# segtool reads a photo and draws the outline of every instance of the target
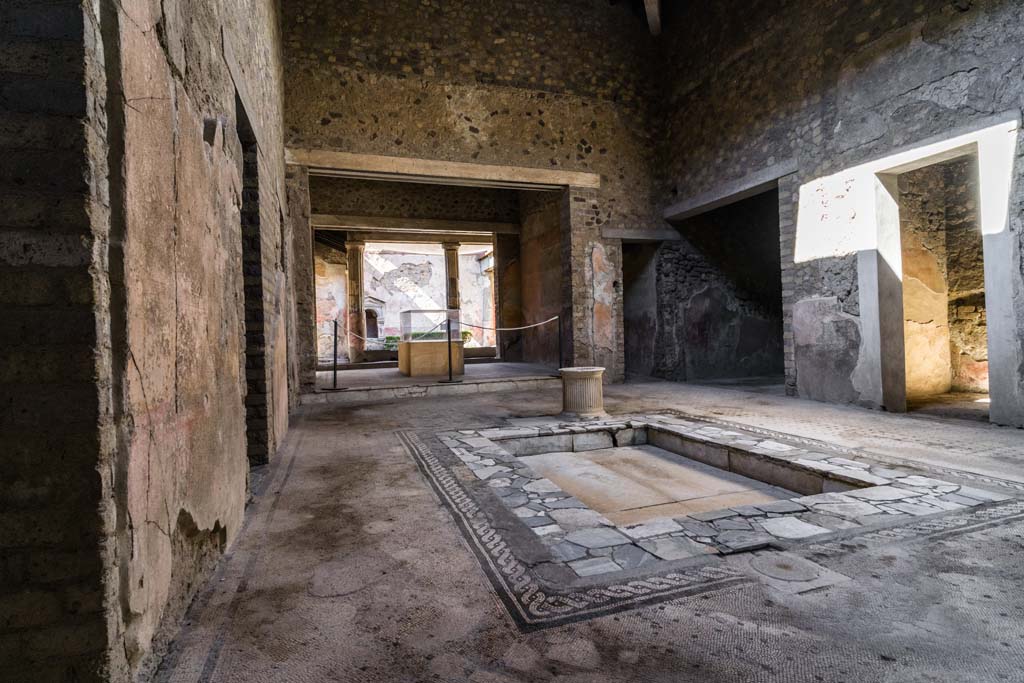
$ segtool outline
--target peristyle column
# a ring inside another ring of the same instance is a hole
[[[360,241],[346,241],[346,250],[348,265],[348,322],[346,335],[348,343],[349,357],[351,362],[362,362],[365,358],[365,342],[366,330],[364,306],[364,280],[363,276],[365,243]]]
[[[459,275],[459,256],[458,252],[460,243],[456,242],[446,242],[442,245],[444,250],[447,288],[447,309],[460,309]]]

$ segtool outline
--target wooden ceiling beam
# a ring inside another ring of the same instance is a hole
[[[659,35],[661,32],[661,23],[660,0],[644,0],[644,6],[650,31],[652,35]]]

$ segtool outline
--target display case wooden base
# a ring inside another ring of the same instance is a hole
[[[448,374],[448,344],[446,340],[431,341],[399,342],[398,348],[399,354],[399,370],[402,375],[414,377],[425,376],[439,376]],[[464,375],[464,360],[463,341],[453,341],[451,347],[452,357],[452,367],[453,375]]]

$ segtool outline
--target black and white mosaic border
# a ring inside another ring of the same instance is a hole
[[[419,434],[412,432],[399,432],[399,436],[441,500],[451,511],[460,530],[468,541],[506,610],[519,628],[526,631],[550,627],[630,609],[647,604],[710,591],[751,582],[749,578],[731,567],[706,565],[674,569],[637,579],[610,581],[602,584],[554,589],[538,578],[527,563],[520,561],[501,530],[494,527],[450,469],[444,465]]]
[[[827,444],[733,423],[714,425],[705,420],[676,413],[630,417],[596,422],[454,431],[431,434],[399,431],[400,437],[441,500],[449,508],[510,616],[522,630],[543,628],[751,581],[714,556],[767,547],[800,549],[802,553],[824,555],[857,547],[851,537],[867,543],[902,540],[931,533],[969,531],[975,515],[983,515],[982,523],[1018,514],[1024,503],[992,491],[922,476],[918,466],[891,466],[846,448],[840,458]],[[546,479],[537,475],[513,453],[529,440],[548,437],[550,450],[584,450],[645,443],[647,429],[707,444],[709,456],[731,444],[779,463],[796,463],[846,486],[841,490],[618,528]],[[549,555],[542,560],[523,547],[523,533],[515,534],[507,521],[495,520],[496,506],[511,514],[512,526],[528,529]],[[562,575],[542,570],[544,566],[562,565]]]

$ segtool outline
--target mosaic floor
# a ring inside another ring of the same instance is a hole
[[[764,550],[785,551],[876,532],[918,535],[971,524],[971,512],[986,516],[988,507],[1024,495],[1023,484],[986,477],[885,462],[878,457],[816,441],[675,414],[635,415],[581,424],[534,419],[491,429],[402,434],[403,439],[433,487],[454,515],[506,608],[522,629],[537,628],[750,580],[753,559],[736,560],[736,555]],[[761,558],[758,573],[771,575],[772,560]]]

